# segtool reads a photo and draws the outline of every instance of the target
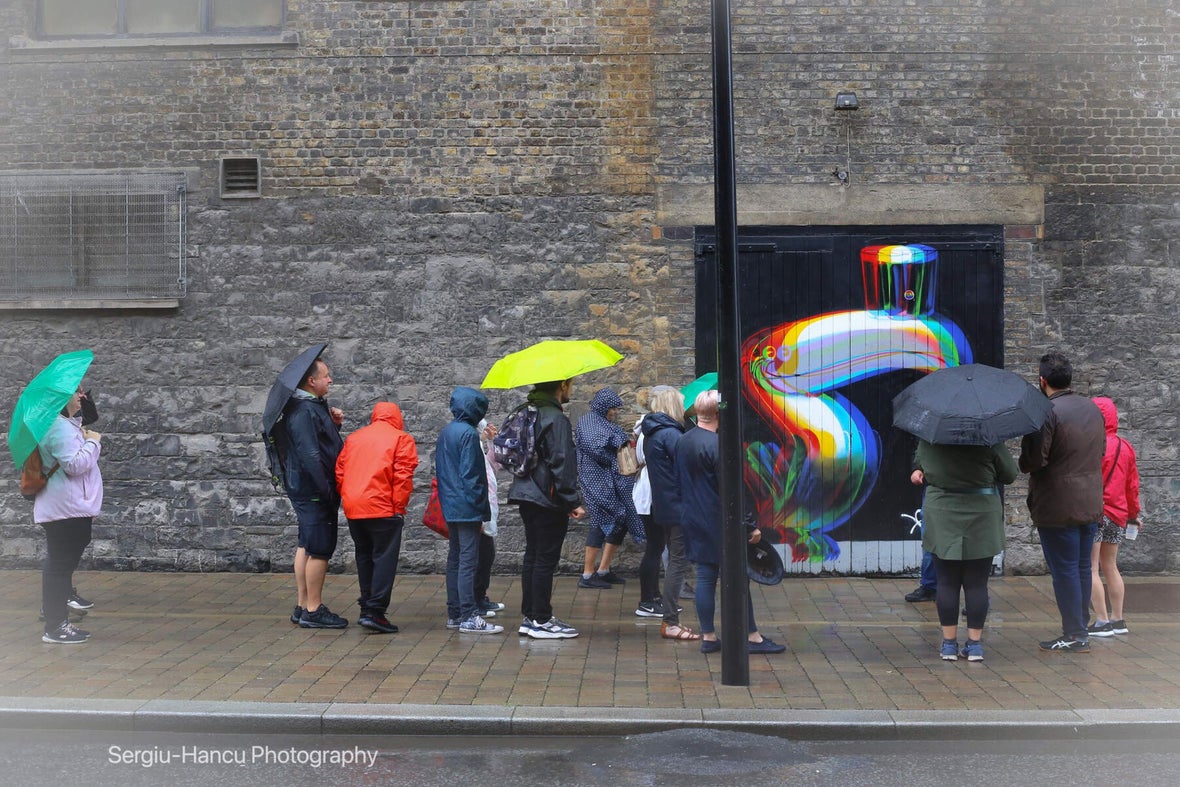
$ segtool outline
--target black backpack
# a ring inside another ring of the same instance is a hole
[[[493,456],[496,462],[518,477],[528,477],[537,463],[535,426],[538,415],[537,408],[526,403],[514,409],[506,418],[493,440]]]
[[[262,437],[265,449],[266,461],[271,483],[278,494],[284,492],[285,462],[286,446],[280,442],[284,438],[278,434],[279,430],[278,422],[269,432],[262,432]]]

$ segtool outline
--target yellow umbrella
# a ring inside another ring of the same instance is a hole
[[[587,372],[612,366],[624,357],[615,350],[599,340],[547,340],[510,354],[496,361],[481,384],[481,388],[515,388],[544,382],[565,380]]]

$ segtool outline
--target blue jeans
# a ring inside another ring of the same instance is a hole
[[[449,547],[446,572],[447,602],[447,610],[448,618],[462,622],[479,613],[474,592],[475,575],[477,571],[481,522],[448,522],[449,536]]]
[[[933,553],[923,550],[920,573],[920,587],[933,591],[938,589],[937,574],[934,566]]]
[[[697,563],[697,568],[695,590],[695,604],[702,634],[714,634],[715,601],[716,589],[719,574],[719,565],[707,563]],[[748,618],[748,628],[749,634],[757,631],[751,600],[747,594]]]
[[[1088,639],[1087,628],[1092,580],[1091,567],[1091,550],[1098,526],[1096,522],[1091,524],[1062,527],[1037,527],[1042,549],[1052,577],[1053,587],[1062,622],[1063,636],[1081,640]]]

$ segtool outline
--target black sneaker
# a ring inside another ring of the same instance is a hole
[[[298,625],[302,616],[305,611],[303,607],[296,605],[290,617],[290,622],[294,624]]]
[[[618,585],[625,584],[626,580],[612,571],[607,572],[604,574],[596,571],[595,576],[604,581],[612,585]]]
[[[1050,652],[1090,653],[1089,639],[1080,640],[1062,636],[1054,640],[1040,642],[1039,645],[1040,650]]]
[[[1112,620],[1110,623],[1113,634],[1120,635],[1128,635],[1129,630],[1126,624],[1125,620]]]
[[[936,591],[932,589],[922,586],[920,586],[903,597],[906,602],[915,603],[935,600],[936,595]]]
[[[635,611],[635,615],[641,617],[663,617],[663,605],[657,601],[641,601]]]
[[[63,623],[52,631],[47,631],[43,633],[42,642],[53,644],[79,644],[85,642],[89,637],[89,633],[75,628],[69,621]]]
[[[1106,621],[1100,622],[1096,621],[1086,628],[1089,636],[1104,638],[1113,637],[1115,633],[1111,621]]]
[[[593,574],[588,578],[584,577],[580,577],[578,583],[578,588],[593,589],[610,589],[614,586],[597,574]]]
[[[321,604],[315,611],[304,610],[299,621],[299,625],[304,628],[335,629],[344,629],[349,625],[347,620],[331,612],[325,604]]]
[[[477,606],[481,609],[483,613],[503,611],[506,607],[505,603],[492,601],[486,596],[478,602]]]
[[[67,600],[67,605],[71,608],[77,610],[90,610],[95,604],[77,594],[76,589],[73,589]]]
[[[358,620],[358,625],[362,627],[376,632],[393,634],[398,633],[399,627],[393,624],[383,615],[379,614],[362,614]]]

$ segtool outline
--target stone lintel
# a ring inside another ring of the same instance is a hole
[[[1038,225],[1044,222],[1044,188],[1036,185],[884,184],[843,186],[822,184],[775,185],[770,184],[738,185],[738,222],[745,226],[996,224],[1001,225]],[[664,226],[714,225],[713,188],[711,184],[664,184],[657,189],[657,221]]]

